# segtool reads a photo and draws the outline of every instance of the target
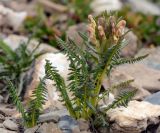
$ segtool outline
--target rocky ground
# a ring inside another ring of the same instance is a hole
[[[114,84],[125,80],[134,79],[134,82],[126,89],[130,90],[135,87],[138,88],[138,92],[127,108],[122,107],[114,109],[108,112],[108,114],[111,124],[111,132],[116,133],[160,133],[160,57],[160,46],[154,47],[144,47],[139,50],[138,41],[138,37],[131,31],[126,37],[130,44],[122,52],[122,56],[137,56],[149,53],[149,56],[141,62],[130,65],[123,65],[113,70],[110,80],[104,80],[103,85],[105,89]],[[19,114],[12,104],[6,104],[7,97],[0,95],[0,133],[64,133],[91,133],[88,122],[82,119],[76,120],[69,116],[69,114],[61,102],[58,101],[58,93],[55,88],[51,87],[52,82],[47,82],[47,89],[49,93],[48,100],[45,105],[43,114],[40,116],[38,125],[32,128],[28,129],[23,128],[21,124],[21,119],[19,119]],[[0,7],[0,26],[1,30],[0,37],[9,46],[14,50],[17,48],[21,41],[28,41],[28,36],[18,33],[19,29],[23,24],[24,19],[29,15],[34,15],[36,2],[34,1],[27,3],[24,1],[18,2],[16,1],[2,0]],[[59,71],[66,81],[67,79],[68,69],[69,63],[65,55],[64,55],[57,49],[45,43],[42,43],[37,52],[45,53],[35,60],[31,68],[25,76],[26,85],[24,97],[24,105],[29,98],[36,85],[40,82],[39,79],[43,77],[45,73],[44,67],[46,59],[50,60]],[[114,1],[106,0],[96,0],[92,3],[92,7],[94,10],[94,14],[97,14],[103,10],[120,10],[125,4],[129,4],[134,10],[142,12],[146,14],[149,13],[155,15],[160,15],[160,8],[156,5],[145,0],[137,1],[139,0],[112,0]],[[83,24],[76,25],[69,27],[66,33],[79,43],[81,42],[76,31],[84,31],[86,24],[82,23]],[[57,10],[62,13],[66,8],[62,7],[56,8],[55,5],[51,5],[43,1],[38,1],[38,3],[42,4],[46,10],[52,11]],[[33,39],[30,43],[32,43],[28,49],[32,49],[38,45],[38,41]],[[125,90],[121,89],[114,92],[114,95],[117,95]],[[103,104],[107,104],[110,100],[114,100],[114,97],[105,100]],[[101,133],[107,133],[106,129],[102,129]]]

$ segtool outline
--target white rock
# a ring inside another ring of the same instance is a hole
[[[0,133],[18,133],[14,131],[10,131],[6,129],[2,128],[0,128]]]
[[[8,119],[4,121],[3,124],[4,127],[10,130],[17,131],[18,129],[18,128],[17,124],[12,121]]]
[[[32,92],[38,84],[39,82],[39,78],[43,78],[45,75],[45,67],[46,61],[44,60],[49,60],[55,68],[56,67],[58,71],[59,69],[59,73],[65,80],[65,81],[67,80],[67,76],[69,72],[68,67],[69,69],[69,62],[64,54],[60,53],[55,54],[51,53],[48,53],[41,56],[36,60],[35,64],[36,65],[32,68],[31,73],[33,73],[31,77],[30,73],[28,76],[31,81],[28,86],[26,90],[27,90],[25,97],[26,100],[31,96]],[[61,103],[58,100],[59,98],[57,90],[55,86],[53,86],[54,82],[49,80],[47,80],[47,83],[46,83],[49,96],[48,97],[49,100],[53,106],[56,106],[56,102],[58,107],[58,105],[60,106],[62,106],[57,103]],[[32,81],[31,79],[32,76]]]
[[[148,15],[148,14],[155,15],[160,15],[160,8],[156,5],[151,2],[150,2],[146,0],[128,0],[129,3],[133,10],[136,11],[141,12]]]
[[[15,35],[13,34],[14,35],[9,35],[8,37],[4,39],[4,41],[7,45],[11,47],[12,50],[16,50],[19,46],[20,45],[24,43],[27,43],[28,42],[28,38],[24,36]],[[41,45],[40,43],[40,45],[36,51],[37,53],[44,52],[42,53],[49,52],[57,52],[58,50],[52,47],[47,44],[42,43]],[[35,47],[36,48],[39,43],[37,40],[33,39],[31,40],[30,41],[28,45],[28,50],[32,51]]]
[[[0,5],[0,23],[1,21],[0,26],[1,26],[5,25],[13,27],[14,30],[17,30],[22,24],[27,15],[27,13],[25,12],[15,12],[12,10],[8,8],[3,6],[4,5]]]
[[[131,132],[132,133],[139,133],[146,130],[147,126],[148,126],[151,124],[155,125],[159,123],[160,121],[159,116],[160,118],[160,106],[158,105],[154,105],[147,102],[142,101],[142,102],[135,101],[131,101],[128,106],[127,108],[123,107],[118,108],[110,110],[108,113],[108,115],[110,119],[111,123],[112,121],[113,123],[111,126],[114,132],[115,133],[120,132],[127,133]]]
[[[95,14],[98,14],[102,12],[103,11],[108,10],[106,11],[111,11],[120,10],[122,7],[122,3],[118,0],[94,0],[91,5],[92,9],[94,10]]]

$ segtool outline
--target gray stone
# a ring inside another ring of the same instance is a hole
[[[78,122],[79,127],[80,131],[88,131],[89,127],[89,123],[85,120],[83,119],[79,119]]]
[[[0,3],[2,1],[3,5],[4,5],[9,8],[13,10],[13,11],[20,12],[24,11],[27,12],[27,16],[35,16],[36,12],[37,14],[35,7],[36,2],[34,1],[30,2],[26,4],[26,0],[19,0],[13,1],[9,0],[1,0]]]
[[[158,93],[155,93],[145,98],[144,101],[146,101],[156,105],[160,105],[160,92],[156,92]]]
[[[8,8],[3,6],[4,5],[0,5],[0,27],[4,27],[9,26],[13,28],[15,30],[16,30],[21,26],[27,15],[27,13],[25,12],[16,12]]]
[[[160,8],[156,5],[153,3],[146,0],[128,0],[129,4],[134,11],[141,12],[147,15],[149,14],[154,15],[160,15]]]
[[[138,100],[142,100],[146,97],[150,95],[151,95],[151,93],[144,89],[140,83],[142,83],[138,81],[142,79],[135,79],[138,77],[131,74],[134,73],[135,73],[139,76],[138,74],[140,74],[140,76],[144,76],[142,75],[141,75],[139,71],[143,71],[144,70],[138,67],[140,66],[132,65],[134,66],[130,65],[123,65],[119,67],[118,67],[112,71],[111,75],[110,76],[109,81],[107,77],[107,79],[103,81],[103,85],[107,90],[107,88],[120,83],[128,80],[134,80],[134,82],[130,83],[131,84],[127,87],[125,87],[118,89],[114,89],[113,93],[115,97],[119,95],[120,93],[133,90],[136,88],[138,89],[136,94],[134,98],[134,99]],[[107,100],[106,98],[105,101]]]
[[[24,98],[26,101],[29,100],[32,94],[32,91],[36,88],[40,81],[40,77],[42,79],[45,75],[45,68],[46,60],[49,60],[52,64],[55,68],[56,67],[59,72],[59,74],[63,77],[67,85],[67,79],[69,71],[68,69],[69,67],[69,62],[64,54],[60,53],[55,53],[57,54],[52,53],[48,53],[46,54],[45,54],[36,59],[34,66],[30,69],[26,76],[26,83],[24,83],[28,86],[26,88],[25,98]],[[46,80],[46,87],[48,92],[46,104],[45,104],[44,108],[52,107],[60,109],[64,109],[64,108],[63,104],[59,101],[59,93],[54,85],[54,81],[50,80]]]
[[[36,127],[26,129],[24,133],[35,133],[39,127],[40,126],[34,126]]]
[[[141,62],[139,63],[141,63],[148,66],[148,67],[158,70],[160,70],[160,57],[159,59],[160,55],[160,47],[157,47],[153,48],[143,48],[137,53],[137,57],[139,55],[149,54],[149,56]]]
[[[41,115],[39,119],[39,122],[48,122],[49,121],[58,122],[58,121],[60,117],[57,115],[53,113],[46,113],[48,114]]]
[[[4,127],[2,123],[0,123],[0,128],[3,128]]]
[[[83,41],[78,32],[80,32],[85,33],[87,28],[87,25],[84,23],[79,23],[81,24],[71,26],[69,27],[66,33],[68,39],[69,38],[73,40],[80,46],[82,46]]]
[[[15,107],[13,108],[9,108],[9,105],[7,104],[0,104],[0,114],[2,114],[4,116],[10,116],[14,115],[18,113]]]
[[[64,116],[69,114],[67,110],[65,109],[61,109],[63,110],[59,110],[55,111],[40,115],[39,120],[40,124],[41,122],[45,122],[52,121],[57,123],[59,121],[60,117]]]
[[[18,129],[18,125],[14,122],[9,119],[7,119],[3,122],[3,126],[8,129],[10,130],[17,131]]]
[[[39,42],[35,39],[30,40],[29,44],[27,44],[28,40],[28,38],[24,36],[23,36],[12,34],[13,35],[9,35],[6,39],[5,37],[4,42],[10,47],[11,47],[12,50],[16,50],[20,45],[25,43],[25,44],[29,45],[27,47],[29,51],[33,51],[33,49],[35,49],[39,44]],[[36,51],[37,55],[39,53],[54,52],[54,53],[59,51],[55,48],[47,44],[43,43],[41,43],[39,47],[38,47]]]
[[[81,131],[81,133],[92,133],[89,131]]]
[[[121,54],[122,56],[127,57],[131,57],[129,56],[133,57],[136,53],[138,48],[138,39],[136,35],[131,31],[130,32],[126,34],[125,39],[128,41],[128,45],[122,49]],[[125,31],[127,32],[128,30],[126,27]]]
[[[5,119],[5,116],[1,114],[0,115],[0,123],[3,123]]]
[[[104,10],[111,11],[120,10],[122,8],[122,4],[120,0],[94,0],[91,5],[91,6],[93,10],[96,15],[102,13],[100,12],[106,11]]]
[[[136,101],[131,101],[126,108],[124,107],[117,108],[109,110],[107,114],[108,114],[109,119],[112,124],[111,123],[111,127],[113,131],[113,133],[121,133],[119,132],[126,133],[140,133],[143,131],[147,131],[147,127],[149,127],[149,125],[157,125],[160,121],[159,117],[160,115],[160,106],[158,105],[154,105],[150,103],[144,101],[140,102]]]
[[[122,73],[123,73],[128,76],[133,77],[135,83],[140,87],[152,93],[154,93],[158,91],[160,91],[160,71],[155,69],[151,68],[144,64],[139,62],[140,63],[130,64],[122,65],[116,68],[116,71],[118,71]],[[110,75],[113,76],[117,74],[115,73],[113,74]],[[122,76],[119,76],[119,80],[120,78]],[[141,61],[142,62],[145,60]]]
[[[81,132],[78,126],[74,126],[76,127],[72,128],[72,133],[81,133]]]
[[[0,128],[0,133],[18,133],[14,131],[10,131],[6,129],[2,128]]]
[[[59,121],[58,125],[61,130],[66,133],[72,133],[72,129],[73,130],[78,127],[79,129],[78,124],[78,122],[74,119],[71,117],[67,115],[66,116],[62,116]]]
[[[0,95],[0,103],[3,103],[4,99],[3,96]]]
[[[49,123],[43,123],[37,131],[39,133],[62,133],[62,132],[55,123],[51,122]]]

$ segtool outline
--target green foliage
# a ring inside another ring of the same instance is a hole
[[[88,32],[90,33],[87,35],[80,33],[80,35],[84,41],[85,49],[83,50],[72,40],[68,38],[68,42],[65,42],[60,39],[56,39],[58,43],[64,52],[67,56],[70,62],[69,68],[70,72],[68,76],[69,85],[66,85],[63,78],[59,74],[55,67],[53,67],[49,61],[46,61],[45,72],[46,70],[46,78],[54,81],[57,88],[60,93],[61,100],[67,108],[72,116],[77,119],[82,118],[89,120],[93,119],[100,125],[104,125],[107,123],[105,118],[106,112],[110,109],[115,108],[121,106],[127,106],[128,103],[135,94],[136,90],[120,94],[112,104],[107,106],[105,109],[101,109],[98,104],[101,99],[109,94],[114,89],[127,87],[133,80],[126,81],[112,87],[107,90],[103,93],[101,93],[102,82],[106,75],[109,77],[112,69],[118,65],[129,63],[133,63],[141,60],[147,56],[147,55],[139,57],[127,59],[120,57],[120,51],[127,45],[124,41],[124,35],[123,31],[125,27],[125,21],[117,18],[111,14],[104,13],[96,18],[93,18],[90,14],[89,19]],[[69,97],[69,93],[73,94]]]
[[[42,79],[38,86],[33,92],[32,96],[32,100],[29,103],[28,109],[25,109],[16,91],[16,88],[10,80],[7,80],[7,82],[9,90],[10,95],[13,101],[13,104],[15,104],[18,111],[21,113],[24,124],[27,127],[35,127],[33,126],[37,125],[38,119],[41,112],[43,108],[44,107],[42,107],[46,99],[46,97],[47,91],[46,91],[44,82]]]
[[[26,72],[29,68],[34,59],[39,55],[37,54],[35,54],[35,52],[39,45],[32,51],[29,51],[27,48],[29,41],[26,43],[28,44],[24,43],[20,44],[18,48],[14,51],[6,44],[1,39],[0,41],[0,55],[1,53],[0,60],[0,73],[1,81],[6,87],[6,84],[4,80],[2,79],[5,78],[10,79],[18,89],[19,90],[18,94],[20,94],[22,90],[23,84],[23,76],[24,72]]]
[[[32,37],[38,39],[39,41],[47,43],[53,46],[56,46],[56,43],[55,36],[61,36],[59,32],[53,25],[52,23],[52,25],[48,24],[48,22],[53,23],[51,22],[51,18],[49,19],[46,15],[43,9],[39,7],[37,11],[37,15],[33,17],[29,17],[25,20],[24,25],[24,30],[27,34],[31,34]]]
[[[136,93],[136,90],[129,92],[125,92],[120,95],[114,100],[112,104],[111,104],[103,110],[108,111],[109,109],[118,107],[122,106],[127,107],[127,103],[133,98],[131,97],[134,97]]]
[[[52,0],[52,1],[57,3],[62,4],[68,7],[68,11],[69,17],[72,19],[68,19],[68,24],[71,25],[76,24],[74,23],[86,22],[86,19],[89,13],[90,15],[92,12],[91,4],[93,0]]]
[[[84,0],[86,1],[80,0],[71,0],[71,5],[74,10],[75,14],[79,19],[81,21],[85,21],[89,13],[90,14],[92,11],[90,6],[92,1],[93,0]]]

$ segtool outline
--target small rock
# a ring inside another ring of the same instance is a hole
[[[0,123],[3,123],[5,119],[5,116],[1,114],[0,115]]]
[[[55,112],[51,112],[51,113],[44,114],[39,117],[39,122],[48,122],[49,121],[58,122],[58,121],[60,117],[56,114],[53,113]]]
[[[0,0],[3,1],[3,5],[4,5],[9,8],[17,12],[22,12],[23,11],[27,12],[27,16],[32,16],[36,14],[35,4],[37,4],[33,1],[31,2],[26,4],[26,1],[16,0],[17,1],[4,0]]]
[[[2,128],[0,128],[0,133],[18,133],[14,131],[10,131],[6,129]]]
[[[72,133],[72,130],[75,130],[73,129],[77,130],[77,129],[74,129],[78,127],[79,129],[78,124],[78,122],[74,119],[72,117],[65,115],[67,116],[62,116],[59,121],[58,125],[61,130],[66,133]]]
[[[62,132],[55,123],[51,122],[49,123],[43,123],[40,127],[37,132],[40,133],[62,133]]]
[[[4,116],[12,116],[18,113],[15,107],[9,107],[9,104],[0,104],[0,114],[2,114]]]
[[[46,53],[48,54],[45,54],[36,59],[36,61],[34,65],[30,70],[26,77],[26,83],[27,87],[26,89],[25,100],[27,101],[30,97],[32,94],[32,92],[36,87],[39,83],[40,82],[40,78],[42,79],[45,75],[45,67],[46,61],[44,60],[49,60],[55,68],[56,67],[58,71],[59,69],[59,74],[67,81],[68,74],[69,72],[68,67],[69,69],[69,62],[64,54],[60,53],[55,54],[51,53]],[[48,102],[47,100],[46,106],[50,106],[51,105],[59,109],[64,107],[60,101],[58,100],[59,98],[59,93],[54,85],[54,81],[48,80],[46,82],[46,87],[48,91],[48,97],[47,95]]]
[[[26,129],[24,133],[35,133],[39,127],[40,126],[34,126],[36,127]]]
[[[139,133],[143,131],[145,132],[146,131],[147,133],[147,129],[149,125],[157,125],[160,121],[159,117],[160,115],[160,106],[158,105],[154,105],[144,101],[140,102],[136,101],[131,101],[128,106],[127,108],[123,107],[118,108],[108,111],[108,114],[111,124],[112,122],[111,127],[113,131],[113,133],[123,132],[124,133],[130,133],[128,132],[135,133]]]
[[[81,133],[81,132],[78,126],[76,126],[72,129],[72,133]]]
[[[60,117],[67,115],[69,115],[68,111],[66,109],[63,109],[55,111],[40,115],[39,120],[40,123],[45,122],[47,122],[52,121],[57,123],[59,121]]]
[[[30,40],[29,44],[27,44],[28,40],[28,38],[24,36],[22,36],[11,34],[13,35],[9,35],[6,39],[5,37],[4,42],[10,47],[11,47],[12,50],[16,50],[21,44],[25,44],[29,46],[27,47],[29,51],[33,51],[33,49],[35,49],[39,44],[39,42],[38,41],[34,39]],[[43,43],[37,48],[36,52],[37,54],[41,53],[52,52],[58,52],[58,50],[51,46],[47,44]]]
[[[154,15],[160,15],[160,8],[156,5],[153,3],[146,0],[139,0],[141,1],[137,0],[128,0],[129,5],[131,6],[132,10],[139,12],[141,12],[147,15],[149,14]]]
[[[160,80],[159,82],[160,76],[160,71],[149,67],[144,64],[141,63],[147,59],[147,58],[142,61],[134,64],[130,64],[122,65],[116,68],[117,71],[125,73],[123,74],[127,76],[133,77],[135,83],[140,87],[152,93],[154,93],[158,91],[160,91]],[[114,77],[114,74],[110,74],[113,75]],[[120,75],[119,78],[121,77]]]
[[[47,0],[43,1],[45,0],[38,0],[38,3],[42,5],[43,6],[45,11],[52,13],[56,11],[59,12],[61,12],[62,13],[67,11],[67,7],[60,4],[54,3],[53,1]]]
[[[85,33],[87,28],[87,25],[84,23],[79,23],[81,24],[74,25],[69,27],[66,33],[68,39],[69,38],[73,40],[80,46],[82,46],[83,41],[79,34],[77,33],[80,32]]]
[[[4,99],[3,96],[0,95],[0,103],[3,103]]]
[[[102,13],[100,12],[106,11],[104,10],[111,11],[120,10],[122,7],[122,2],[121,4],[120,0],[94,0],[91,5],[91,6],[93,10],[96,15]]]
[[[3,124],[4,127],[10,130],[17,131],[18,129],[18,125],[12,121],[8,119],[4,121]]]
[[[2,123],[0,123],[0,128],[3,128],[4,127]]]
[[[80,133],[92,133],[89,131],[83,131]]]
[[[131,56],[132,57],[136,54],[138,46],[138,39],[136,35],[131,31],[130,32],[126,34],[125,38],[128,42],[128,45],[122,49],[121,54],[122,56],[126,57],[130,57]],[[125,30],[128,31],[127,27]]]
[[[27,15],[27,13],[25,12],[15,12],[12,10],[8,8],[3,6],[4,5],[0,5],[0,27],[9,26],[10,26],[15,30],[17,30],[22,24]]]
[[[160,57],[159,59],[160,55],[160,47],[155,47],[151,48],[142,48],[137,54],[137,56],[142,55],[149,54],[149,56],[141,62],[138,63],[141,63],[151,68],[156,70],[160,70]]]
[[[78,122],[79,127],[80,131],[88,131],[89,127],[89,123],[85,120],[83,119],[79,119]]]
[[[158,93],[155,93],[145,98],[144,101],[150,102],[151,103],[155,105],[160,105],[160,92],[156,92]]]

